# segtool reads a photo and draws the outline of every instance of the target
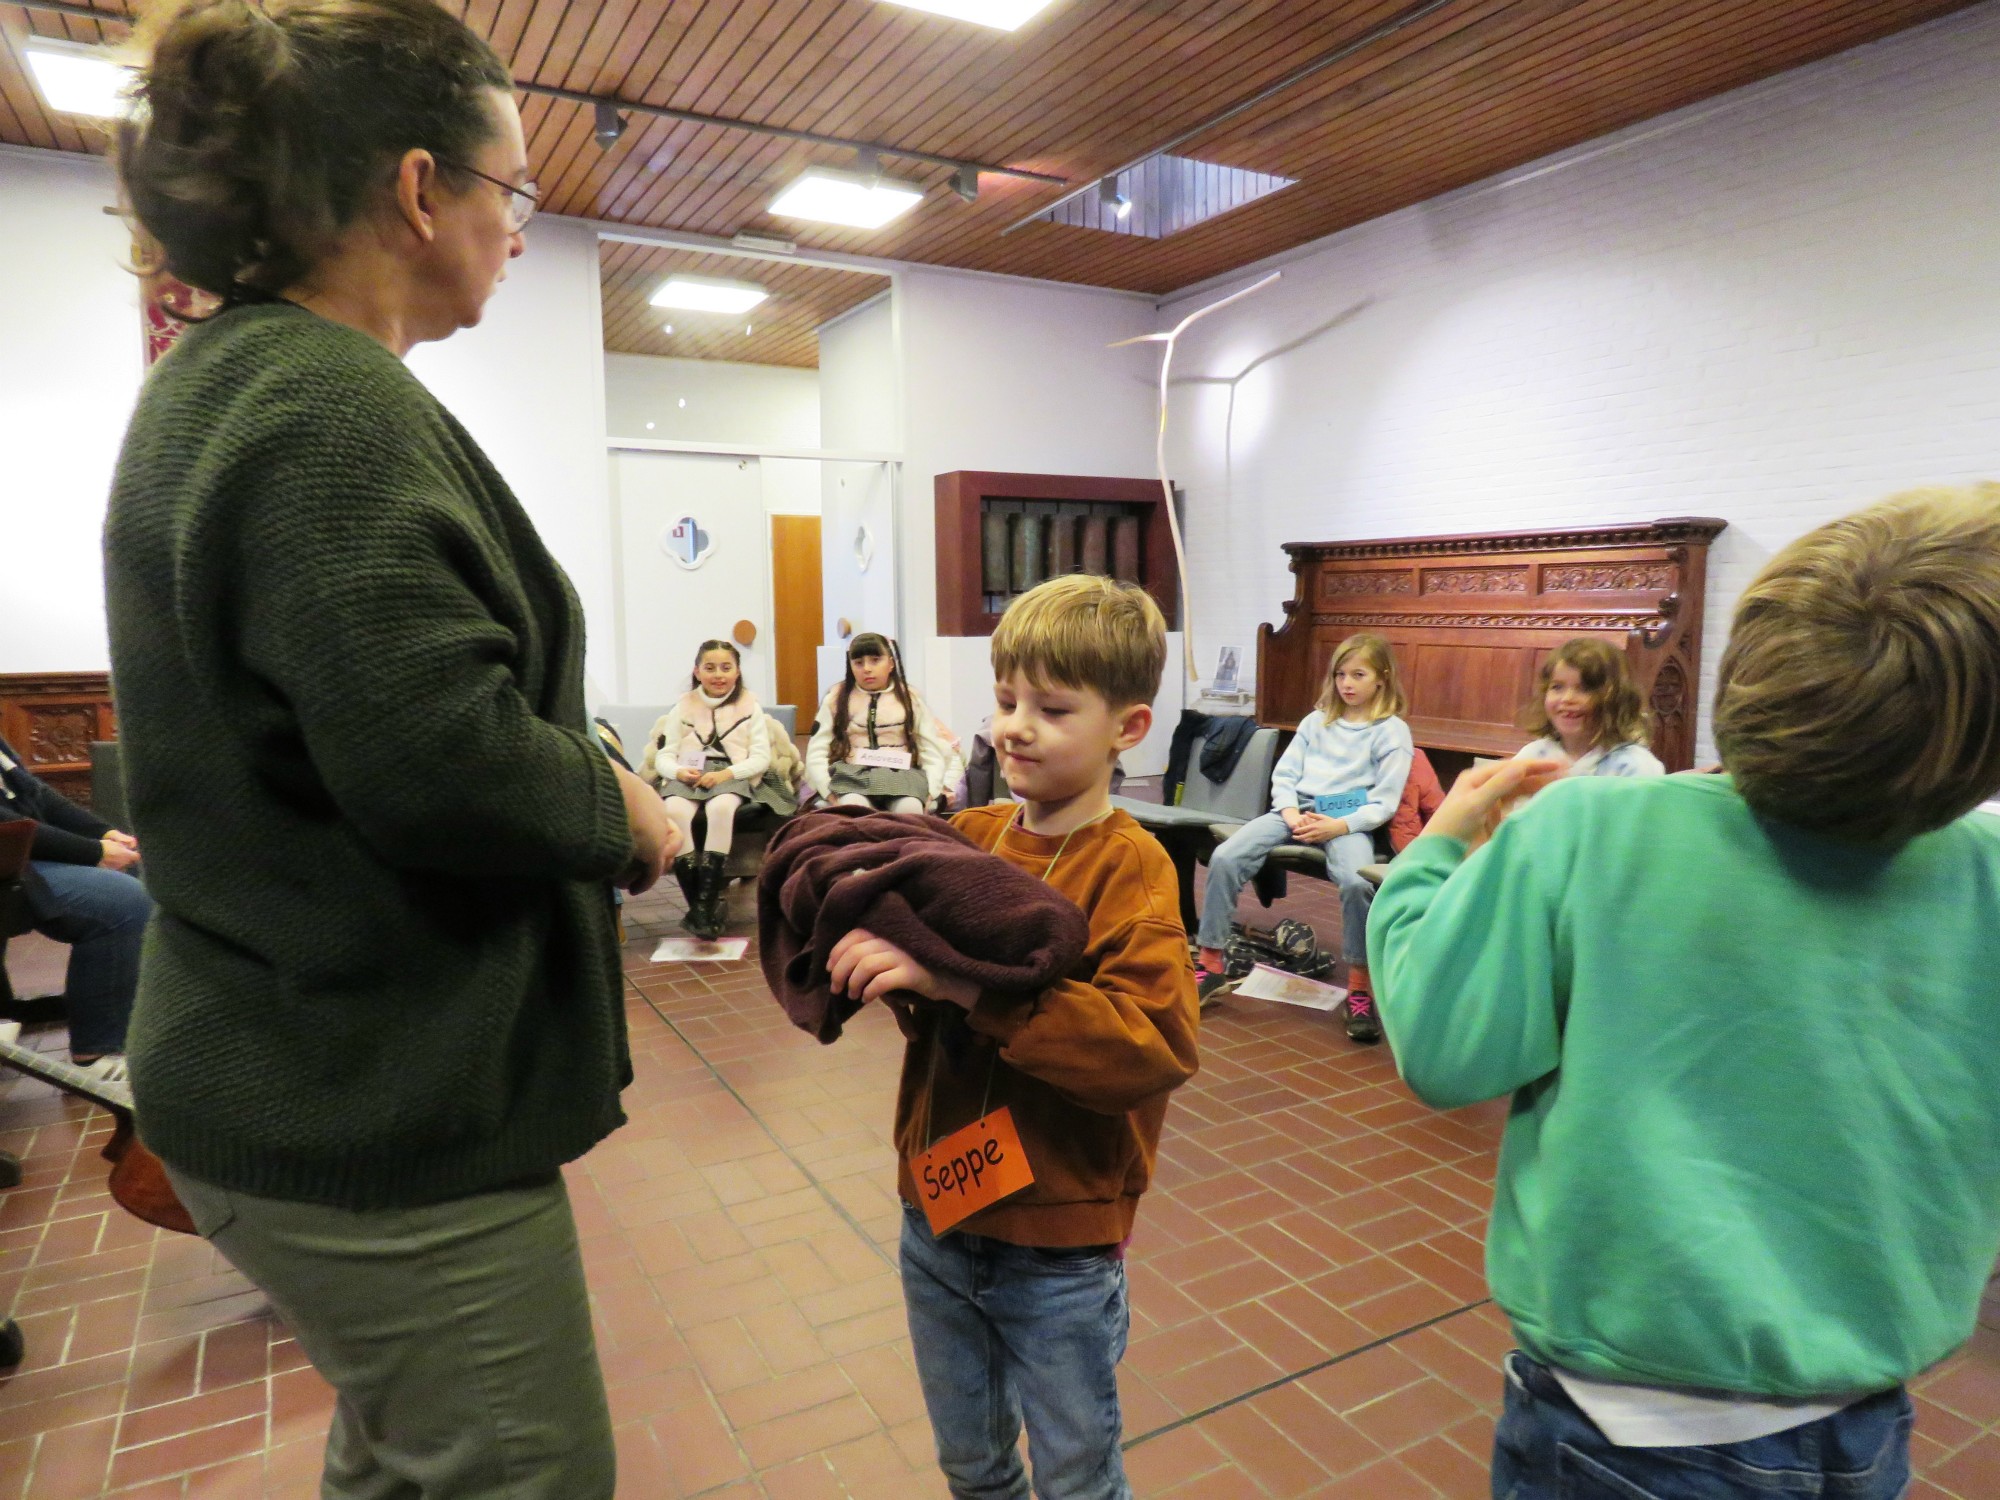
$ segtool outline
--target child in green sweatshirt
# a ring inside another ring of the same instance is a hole
[[[1493,1464],[1493,1495],[1514,1500],[1590,1494],[1667,1500],[1790,1493],[1892,1500],[1907,1486],[1911,1405],[1902,1383],[1968,1338],[2000,1244],[2000,822],[1972,810],[2000,789],[2000,484],[1901,496],[1813,532],[1779,554],[1743,595],[1721,669],[1713,729],[1727,775],[1556,781],[1470,855],[1495,806],[1553,777],[1553,765],[1518,760],[1469,772],[1390,873],[1373,908],[1368,940],[1383,1022],[1409,1086],[1439,1108],[1513,1093],[1488,1244],[1488,1281],[1517,1333]]]

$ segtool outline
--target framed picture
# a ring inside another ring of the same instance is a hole
[[[1241,651],[1237,646],[1223,646],[1220,651],[1217,671],[1212,686],[1213,691],[1219,694],[1236,692],[1238,688]]]

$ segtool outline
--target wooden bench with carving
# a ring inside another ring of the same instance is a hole
[[[1678,518],[1646,523],[1499,533],[1285,544],[1296,585],[1278,626],[1259,626],[1256,712],[1259,723],[1289,731],[1311,710],[1334,648],[1354,632],[1373,631],[1390,641],[1411,706],[1408,720],[1417,746],[1427,751],[1446,785],[1476,758],[1511,756],[1531,738],[1518,724],[1545,657],[1564,641],[1581,636],[1603,639],[1623,650],[1653,718],[1652,748],[1671,772],[1693,766],[1708,549],[1727,523],[1717,518]],[[1278,851],[1273,860],[1288,871],[1325,877],[1320,853],[1296,845]]]

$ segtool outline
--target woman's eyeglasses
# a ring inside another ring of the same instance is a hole
[[[468,173],[502,189],[506,196],[511,231],[520,232],[531,219],[539,206],[539,189],[532,181],[517,185],[495,177],[463,163],[439,158],[444,164]]]

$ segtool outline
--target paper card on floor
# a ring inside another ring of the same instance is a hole
[[[1236,995],[1304,1007],[1330,1013],[1345,1000],[1347,992],[1341,988],[1259,963],[1233,990]]]
[[[652,962],[717,962],[742,960],[747,952],[749,938],[740,936],[709,941],[690,936],[676,935],[663,938],[652,955]]]

